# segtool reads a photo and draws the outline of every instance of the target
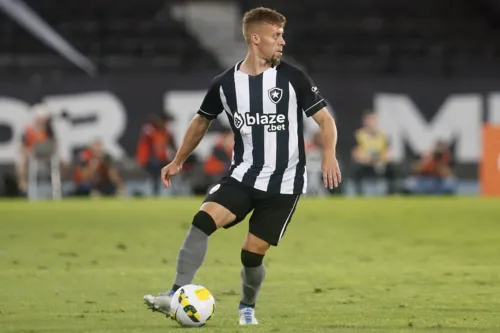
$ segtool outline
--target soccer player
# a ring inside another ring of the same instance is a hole
[[[243,35],[248,45],[248,52],[245,59],[214,78],[198,111],[187,129],[180,147],[173,161],[162,169],[162,179],[165,187],[171,187],[171,178],[180,172],[183,163],[201,141],[212,120],[225,111],[234,133],[234,148],[232,162],[228,175],[212,188],[195,216],[178,255],[177,272],[171,290],[158,296],[144,295],[144,301],[150,309],[169,315],[171,297],[180,286],[192,283],[195,274],[203,262],[211,234],[222,227],[226,229],[239,223],[252,211],[248,232],[242,246],[241,259],[242,296],[239,305],[239,325],[258,324],[255,314],[255,304],[266,274],[263,259],[270,246],[277,246],[285,233],[300,197],[306,188],[305,148],[303,134],[303,114],[314,119],[319,125],[324,144],[322,166],[324,186],[333,189],[342,180],[336,156],[337,132],[335,122],[325,107],[326,103],[309,77],[297,68],[280,61],[285,44],[283,33],[286,20],[284,16],[271,9],[259,7],[245,13],[242,24]]]

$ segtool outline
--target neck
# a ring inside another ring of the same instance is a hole
[[[256,52],[252,52],[252,49],[249,49],[247,55],[243,61],[240,66],[240,70],[250,75],[258,75],[260,74],[272,66],[270,62],[263,58],[259,56]]]

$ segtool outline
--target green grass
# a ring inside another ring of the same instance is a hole
[[[267,278],[258,302],[257,317],[262,324],[257,327],[241,328],[237,326],[236,310],[240,291],[240,247],[246,231],[246,221],[233,229],[217,232],[212,238],[204,266],[199,271],[195,281],[208,287],[217,298],[217,312],[203,332],[426,332],[500,332],[500,200],[472,198],[423,199],[394,198],[390,199],[302,199],[280,247],[271,249],[266,258]],[[0,333],[52,332],[129,332],[181,332],[182,328],[156,313],[147,312],[142,303],[142,294],[159,292],[171,286],[177,252],[201,199],[131,200],[100,200],[26,203],[19,201],[0,201]]]

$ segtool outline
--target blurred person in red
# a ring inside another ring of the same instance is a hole
[[[454,163],[448,144],[445,140],[438,140],[432,149],[423,153],[418,161],[413,165],[413,176],[408,179],[406,189],[406,194],[430,194],[436,195],[453,194],[456,192],[457,182],[454,176],[452,168]]]
[[[154,195],[159,196],[161,185],[161,178],[159,177],[162,167],[171,161],[169,150],[176,151],[177,149],[174,137],[169,128],[170,123],[174,118],[167,114],[165,119],[155,114],[149,116],[147,121],[142,128],[137,146],[136,157],[138,163],[148,174],[153,184],[153,191]]]
[[[230,128],[223,128],[218,135],[214,146],[209,156],[205,159],[204,166],[204,171],[208,178],[211,185],[219,182],[222,177],[227,173],[231,164],[234,141],[233,134]]]
[[[16,166],[16,170],[18,186],[20,191],[25,194],[27,190],[27,174],[29,157],[33,150],[34,146],[38,143],[42,143],[46,142],[50,139],[55,139],[53,130],[50,121],[49,109],[44,104],[39,104],[32,107],[35,114],[35,118],[34,122],[26,127],[22,137],[21,149],[20,154],[20,158]]]
[[[376,112],[369,110],[363,114],[363,126],[355,132],[356,145],[352,152],[352,156],[354,161],[354,176],[356,192],[359,194],[363,194],[361,182],[363,178],[372,177],[381,177],[386,179],[388,183],[388,194],[395,194],[395,167],[391,162],[391,158],[388,139],[386,134],[378,127]]]
[[[76,186],[76,195],[96,195],[111,196],[124,193],[125,188],[124,183],[115,167],[111,156],[105,152],[102,141],[97,139],[87,148],[81,151],[78,155],[78,163],[75,169],[74,176],[74,182]]]

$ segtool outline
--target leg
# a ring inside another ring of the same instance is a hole
[[[172,289],[167,293],[163,293],[156,297],[151,295],[145,295],[144,300],[146,304],[151,310],[170,315],[170,300],[174,293],[181,287],[187,284],[191,284],[197,271],[203,262],[208,248],[208,242],[211,234],[221,227],[228,228],[238,223],[243,220],[252,208],[251,198],[246,187],[235,180],[226,179],[212,189],[197,213],[195,215],[191,227],[186,236],[178,255],[177,262],[177,270]]]
[[[240,325],[257,324],[259,323],[255,317],[255,303],[260,290],[266,275],[266,270],[263,264],[263,259],[267,250],[268,250],[271,245],[267,242],[250,233],[248,233],[243,244],[241,254],[242,270],[241,268],[242,288],[242,297],[239,306],[239,321]]]
[[[208,240],[211,234],[221,227],[228,228],[236,224],[244,219],[251,209],[251,199],[245,187],[234,180],[229,179],[222,181],[211,190],[201,207],[199,212],[195,215],[192,225],[180,250],[177,262],[177,273],[172,290],[175,291],[182,286],[191,283],[196,272],[203,262],[208,246]]]
[[[391,163],[387,163],[384,173],[384,177],[386,180],[388,184],[388,192],[387,194],[391,195],[396,193],[396,172],[394,164]]]
[[[247,235],[242,248],[241,259],[243,267],[241,271],[242,283],[242,297],[239,306],[239,317],[240,325],[258,324],[255,314],[255,306],[258,295],[264,281],[266,274],[265,266],[263,264],[263,259],[267,251],[271,245],[276,246],[282,238],[288,226],[297,204],[300,195],[286,195],[278,194],[272,195],[264,194],[262,198],[257,198],[254,212],[250,220],[249,232]]]
[[[146,165],[145,166],[145,170],[149,176],[152,183],[152,188],[154,197],[155,196],[159,196],[160,192],[161,184],[160,175],[162,166],[161,166],[160,162],[158,162],[148,161]]]
[[[148,295],[144,295],[144,301],[151,310],[160,312],[169,316],[170,314],[170,305],[171,299],[175,292],[184,285],[191,284],[197,271],[203,263],[208,247],[208,242],[211,234],[215,232],[218,228],[222,227],[234,221],[236,216],[220,204],[212,202],[205,202],[195,216],[191,226],[180,249],[177,260],[176,274],[173,285],[170,291],[166,293],[162,293],[158,296]]]
[[[159,177],[155,177],[151,179],[152,183],[153,192],[154,196],[159,196],[160,192],[161,184],[159,180],[156,178],[160,178]]]
[[[373,167],[369,165],[359,164],[356,163],[354,166],[354,177],[356,194],[359,195],[363,195],[362,182],[363,178],[365,178],[371,175],[375,175],[375,173]]]
[[[250,233],[248,233],[244,242],[241,253],[242,270],[241,274],[243,281],[241,305],[244,305],[254,307],[258,293],[259,293],[261,285],[264,280],[266,271],[262,262],[266,252],[269,248],[270,244],[254,235]]]
[[[183,244],[178,255],[177,262],[177,272],[172,290],[175,291],[184,285],[190,284],[199,268],[203,262],[208,248],[208,241],[211,234],[221,227],[226,226],[236,220],[236,215],[220,204],[213,202],[205,202],[194,217],[191,227],[187,234]]]

